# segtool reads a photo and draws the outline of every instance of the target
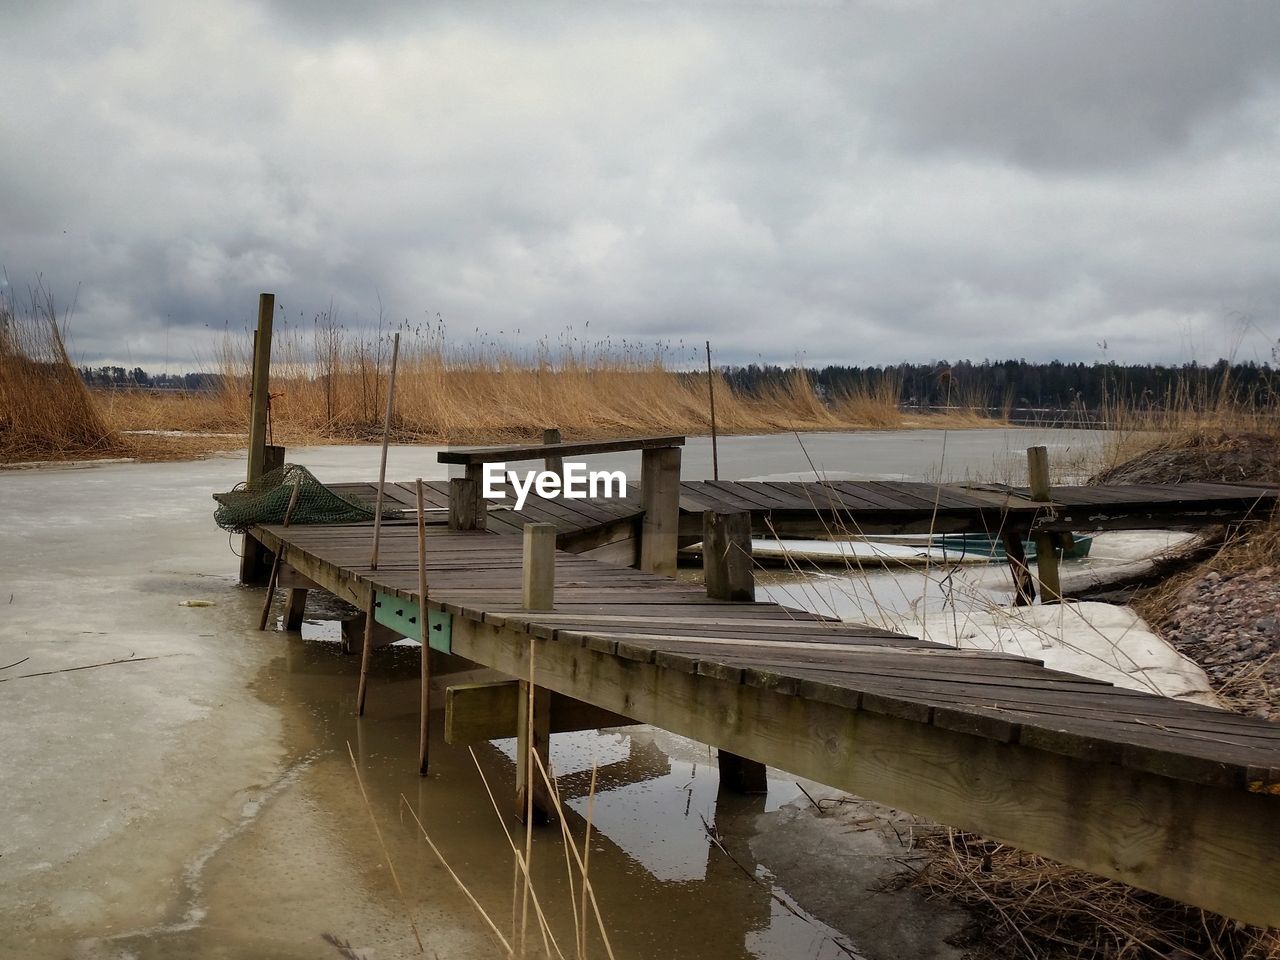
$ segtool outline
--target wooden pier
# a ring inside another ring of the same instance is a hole
[[[497,669],[511,681],[457,686],[447,694],[447,735],[453,742],[519,734],[522,748],[548,758],[547,739],[557,731],[638,722],[652,724],[720,748],[723,780],[740,790],[760,789],[768,765],[1252,923],[1280,926],[1280,725],[1047,669],[1038,661],[1010,655],[961,650],[752,599],[749,532],[964,530],[1028,534],[1240,522],[1269,516],[1280,490],[1219,484],[1049,489],[875,482],[756,483],[679,480],[679,437],[645,441],[452,451],[440,456],[465,468],[464,477],[424,484],[428,597],[421,623],[416,492],[411,484],[385,484],[385,497],[414,514],[414,520],[383,524],[377,569],[369,565],[373,525],[255,527],[250,535],[282,560],[290,595],[286,621],[297,625],[307,589],[324,589],[367,611],[390,636],[425,637],[436,658]],[[638,446],[645,460],[641,483],[622,499],[582,500],[531,496],[521,511],[491,508],[474,488],[484,461],[568,458]],[[680,544],[706,538],[707,587],[671,577]],[[343,484],[331,489],[370,498],[374,484]],[[536,776],[521,764],[518,787],[536,790]],[[369,699],[376,714],[376,658]]]

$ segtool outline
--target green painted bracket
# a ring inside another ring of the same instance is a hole
[[[405,637],[416,640],[420,639],[418,623],[419,607],[416,601],[402,599],[378,590],[375,595],[375,622],[383,625]],[[428,609],[428,643],[430,648],[445,653],[451,653],[451,614]]]

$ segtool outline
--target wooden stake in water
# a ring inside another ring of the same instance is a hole
[[[398,331],[394,337],[383,434],[378,487],[375,505],[374,534],[370,566],[372,570],[377,570],[380,542],[380,532],[384,498],[384,489],[390,430],[393,411],[395,385],[400,337]]]
[[[375,587],[370,585],[365,614],[364,634],[357,694],[357,716],[363,716],[366,698],[368,675],[376,623],[377,591]]]
[[[719,481],[718,468],[718,443],[714,396],[714,375],[712,366],[710,340],[706,344],[710,414],[713,468],[713,480]]]
[[[430,731],[429,712],[430,661],[428,599],[426,567],[426,531],[424,505],[423,480],[419,477],[416,481],[416,495],[418,542],[418,596],[419,608],[418,615],[420,632],[421,654],[420,737],[420,776],[426,776],[428,772]]]

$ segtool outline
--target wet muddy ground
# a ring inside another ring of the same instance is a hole
[[[415,775],[418,649],[399,644],[378,653],[366,718],[352,716],[358,659],[341,654],[333,622],[309,622],[303,637],[253,631],[263,593],[236,586],[232,541],[212,525],[210,494],[242,478],[243,459],[231,456],[192,463],[51,468],[0,473],[0,771],[0,815],[0,954],[30,957],[339,957],[342,943],[369,959],[417,955],[412,920],[430,957],[500,956],[503,950],[424,841],[410,809],[506,937],[512,928],[512,856],[501,822],[511,827],[512,743],[500,741],[470,751],[434,743],[430,778]],[[599,768],[589,869],[614,953],[620,957],[890,958],[959,956],[946,941],[963,927],[964,917],[883,882],[912,864],[912,822],[775,771],[767,798],[722,797],[709,748],[645,727],[557,736],[552,753],[573,834],[582,838],[591,767]],[[866,476],[923,477],[1017,472],[1019,449],[1047,438],[1068,453],[1098,442],[1099,435],[993,430],[949,435],[945,461],[940,433],[806,436],[805,447],[822,468]],[[533,882],[563,951],[572,956],[575,924],[560,830],[534,831]],[[726,478],[807,469],[795,437],[723,439],[720,474]],[[324,481],[367,479],[377,470],[374,450],[348,447],[291,451]],[[444,476],[431,448],[392,449],[390,476]],[[405,898],[399,899],[347,752],[353,754]],[[709,474],[706,442],[692,441],[685,460],[688,477]],[[593,932],[588,953],[606,955]],[[495,814],[481,772],[498,800]]]

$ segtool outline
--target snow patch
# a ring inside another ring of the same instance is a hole
[[[1040,660],[1049,668],[1109,682],[1122,687],[1220,707],[1203,670],[1161,638],[1130,608],[1095,602],[1068,602],[1060,604],[938,613],[889,615],[887,627],[928,640],[965,649],[1003,652]]]

